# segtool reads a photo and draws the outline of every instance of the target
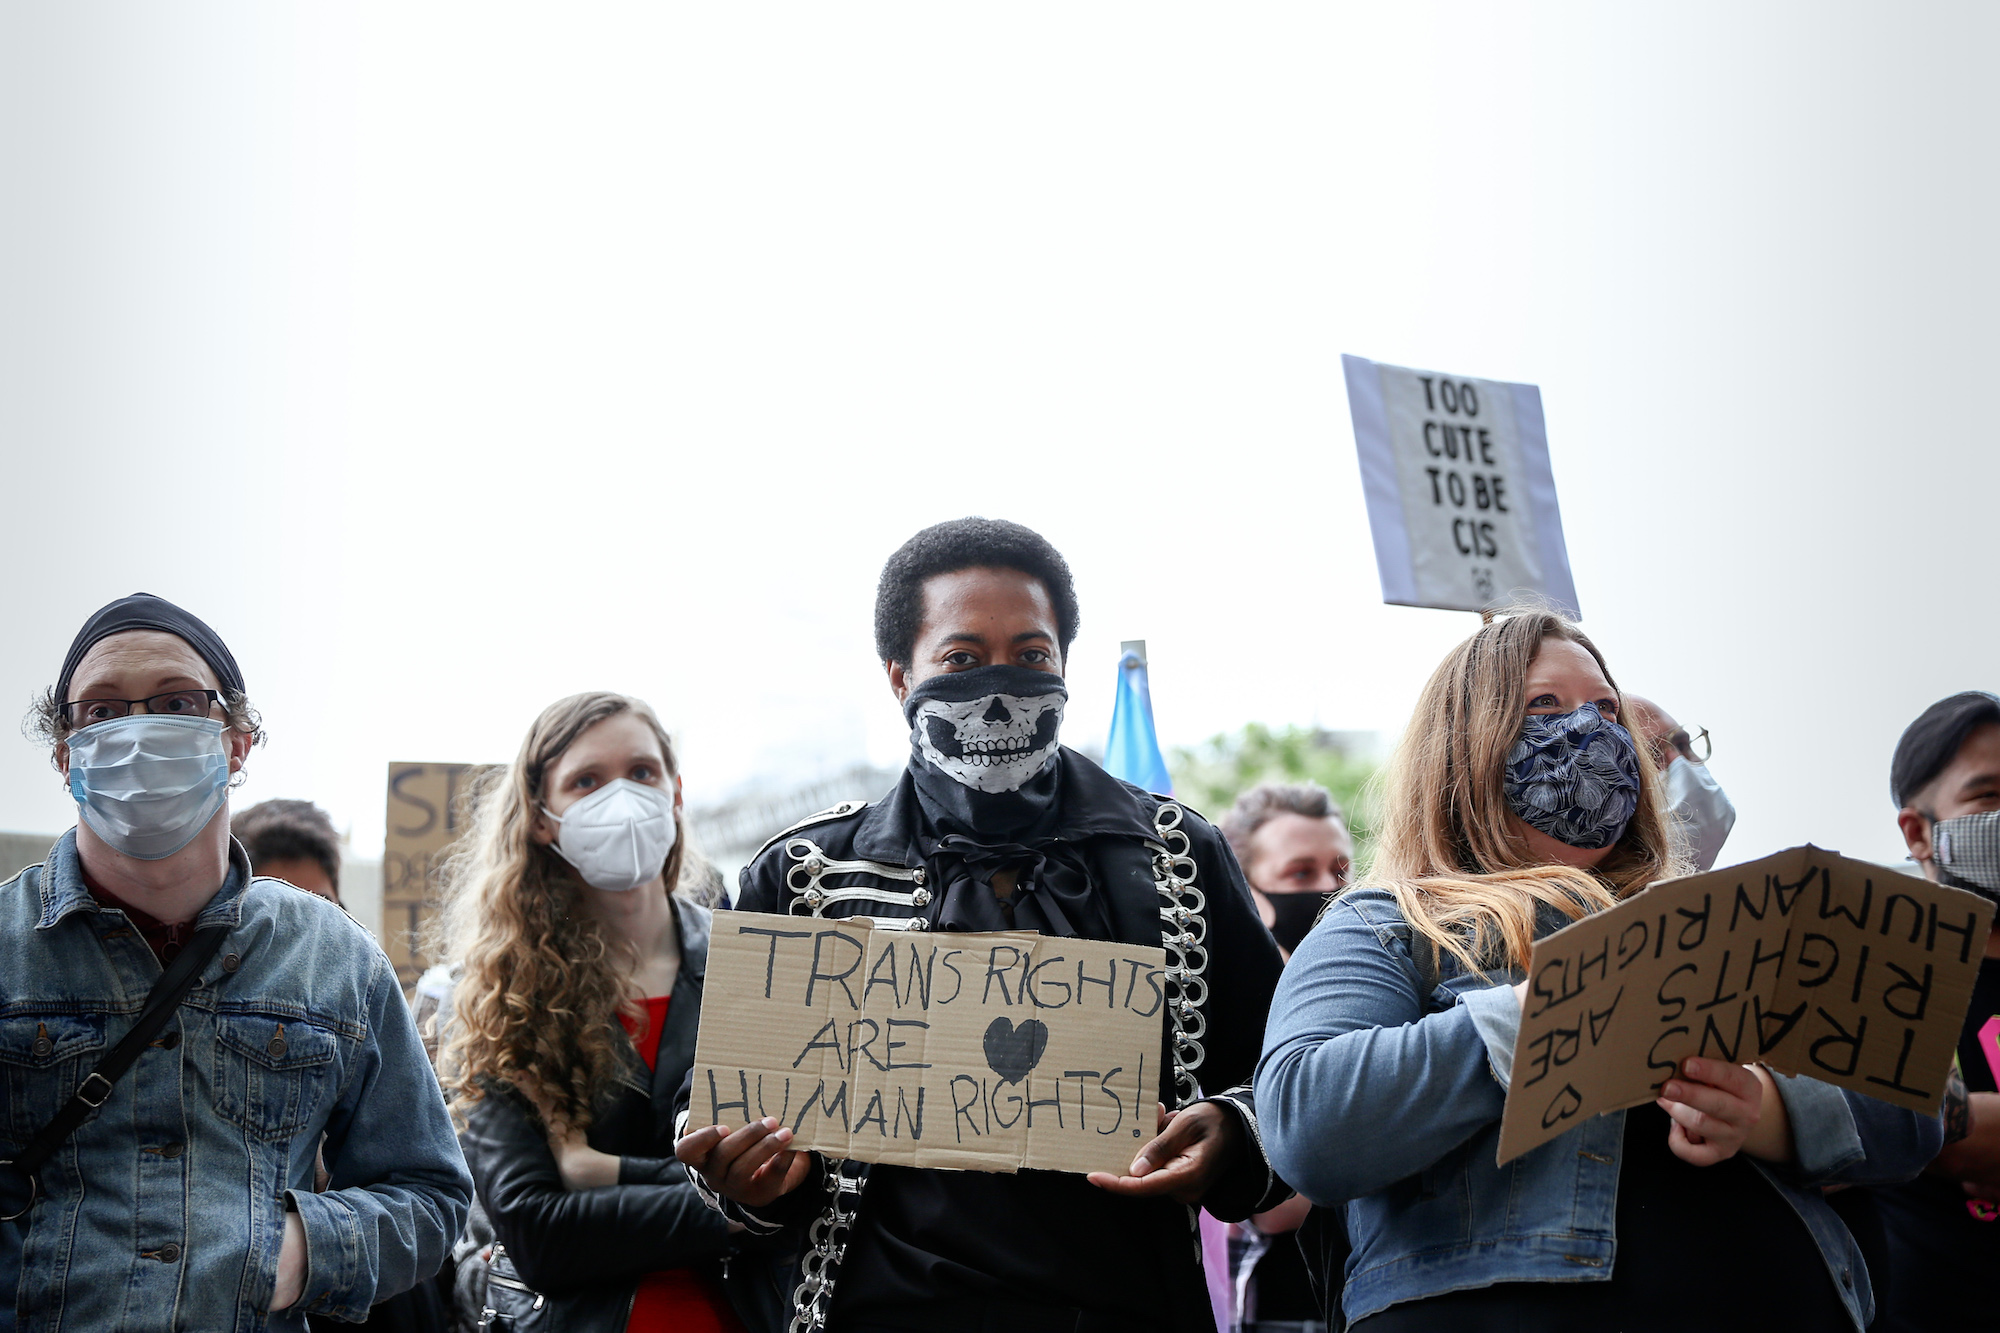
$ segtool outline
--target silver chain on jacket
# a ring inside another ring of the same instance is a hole
[[[1151,847],[1166,963],[1167,1008],[1174,1024],[1170,1050],[1176,1110],[1197,1100],[1200,1090],[1195,1072],[1204,1061],[1207,950],[1204,894],[1197,884],[1189,834],[1182,828],[1183,810],[1172,802],[1162,802],[1153,823],[1160,842]],[[849,1176],[843,1167],[823,1158],[830,1201],[809,1229],[788,1333],[818,1333],[826,1327],[836,1279],[859,1204],[865,1174]],[[791,914],[820,917],[828,903],[850,897],[904,902],[906,895],[864,890],[823,890],[820,881],[826,874],[860,870],[914,883],[911,906],[922,908],[931,896],[924,889],[924,872],[869,862],[836,862],[806,838],[788,840],[784,852],[794,863],[785,877],[794,894]],[[925,928],[918,918],[910,928]]]
[[[1159,897],[1162,941],[1166,954],[1167,1007],[1173,1023],[1171,1050],[1176,1109],[1187,1107],[1200,1096],[1197,1073],[1205,1058],[1207,983],[1204,976],[1209,962],[1206,945],[1205,896],[1196,883],[1196,866],[1191,854],[1191,838],[1181,826],[1184,811],[1176,804],[1164,801],[1155,816],[1155,830],[1161,840],[1153,855],[1154,880]]]

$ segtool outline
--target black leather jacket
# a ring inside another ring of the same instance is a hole
[[[1282,964],[1275,943],[1260,920],[1237,862],[1217,830],[1183,806],[1165,817],[1187,835],[1195,882],[1206,900],[1207,988],[1202,1062],[1196,1072],[1202,1097],[1226,1107],[1242,1121],[1246,1149],[1213,1187],[1203,1205],[1218,1217],[1233,1221],[1274,1206],[1292,1193],[1267,1165],[1248,1084],[1261,1049],[1264,1022]],[[943,896],[932,892],[938,873],[918,847],[914,788],[908,776],[880,803],[845,802],[775,837],[743,873],[736,906],[739,910],[869,918],[922,930],[934,928]],[[1171,802],[1113,778],[1087,759],[1067,753],[1064,836],[1081,849],[1119,942],[1160,945],[1163,901],[1155,878],[1163,809]],[[806,1240],[805,1226],[819,1215],[835,1189],[850,1195],[850,1208],[866,1211],[865,1166],[852,1162],[839,1172],[826,1162],[805,1185],[758,1212],[711,1197],[711,1205],[754,1230]],[[1183,1277],[1190,1328],[1209,1326],[1199,1270],[1190,1262]],[[1089,1255],[1050,1255],[1049,1263],[1090,1263]],[[1177,1103],[1171,1075],[1162,1079],[1161,1101]],[[1174,1250],[1187,1255],[1186,1220],[1181,1218]],[[1156,1201],[1135,1201],[1135,1213],[1164,1206]]]
[[[703,1204],[674,1156],[673,1102],[693,1062],[707,954],[710,913],[694,904],[674,899],[683,955],[653,1073],[633,1053],[627,1084],[600,1101],[586,1139],[591,1147],[621,1158],[618,1185],[575,1192],[565,1190],[539,1116],[512,1089],[497,1088],[472,1108],[461,1142],[504,1257],[496,1261],[489,1303],[501,1312],[498,1328],[561,1330],[565,1333],[624,1333],[639,1279],[653,1271],[692,1266],[718,1271],[737,1313],[751,1333],[778,1329],[788,1255],[763,1238],[730,1234],[725,1220]],[[529,1291],[505,1285],[513,1279]]]

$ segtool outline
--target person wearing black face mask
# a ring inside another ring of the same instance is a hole
[[[1959,1044],[1958,1069],[1964,1087],[1946,1101],[1946,1145],[1919,1179],[1872,1190],[1887,1244],[1888,1268],[1883,1314],[1876,1327],[1896,1333],[1980,1327],[1992,1322],[1992,1277],[2000,1267],[2000,1039],[2000,931],[1990,935]],[[1891,764],[1892,796],[1909,853],[1928,878],[2000,901],[2000,697],[1973,690],[1932,704],[1901,736]]]
[[[832,917],[864,916],[925,931],[1012,930],[1178,948],[1202,977],[1183,1006],[1169,977],[1159,1131],[1124,1176],[929,1170],[831,1161],[790,1147],[791,1131],[772,1118],[741,1126],[687,1125],[675,1153],[724,1215],[755,1233],[791,1232],[803,1247],[797,1327],[856,1333],[942,1329],[1016,1333],[1208,1333],[1213,1320],[1193,1241],[1194,1204],[1226,1220],[1271,1208],[1291,1193],[1267,1168],[1247,1083],[1281,962],[1225,841],[1191,810],[1118,781],[1059,741],[1065,659],[1078,623],[1074,589],[1064,560],[1041,536],[1012,523],[967,518],[921,531],[888,560],[877,594],[876,644],[911,734],[911,753],[899,785],[880,803],[846,802],[779,835],[743,873],[737,909]]]
[[[1327,902],[1347,884],[1352,871],[1353,841],[1342,810],[1325,789],[1315,784],[1287,785],[1263,783],[1239,795],[1220,827],[1242,865],[1261,916],[1287,958],[1313,926]]]

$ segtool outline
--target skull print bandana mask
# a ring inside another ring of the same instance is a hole
[[[911,729],[911,772],[920,806],[940,832],[967,834],[983,840],[1020,837],[1045,828],[1055,817],[1060,721],[1068,693],[1062,678],[1051,673],[1012,665],[995,665],[933,676],[912,690],[903,706]]]
[[[1596,850],[1618,841],[1636,810],[1640,786],[1636,751],[1630,732],[1615,722],[1604,719],[1594,704],[1585,704],[1569,714],[1526,716],[1519,737],[1507,754],[1503,774],[1504,794],[1515,814],[1532,827],[1567,845]]]

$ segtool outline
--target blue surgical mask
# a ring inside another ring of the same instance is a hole
[[[1604,718],[1594,704],[1586,704],[1566,715],[1529,715],[1506,758],[1503,773],[1504,793],[1511,808],[1524,822],[1554,839],[1582,850],[1609,847],[1621,837],[1636,810],[1640,788],[1637,752],[1628,730]]]
[[[224,723],[215,719],[146,714],[133,714],[87,726],[68,737],[70,790],[86,823],[106,844],[122,854],[141,860],[161,860],[184,848],[225,805],[230,773]]]

